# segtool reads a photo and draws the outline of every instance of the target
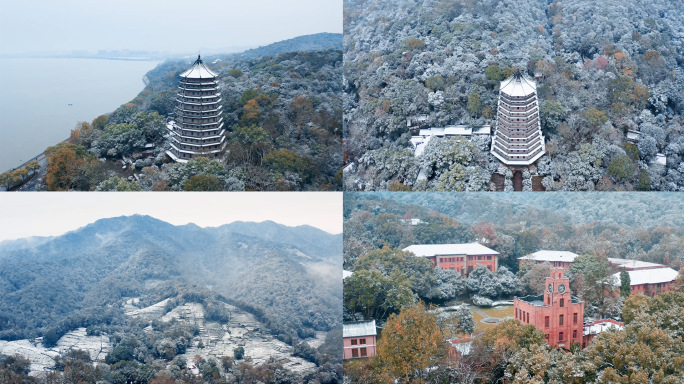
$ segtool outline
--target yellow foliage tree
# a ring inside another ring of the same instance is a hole
[[[385,363],[387,372],[397,378],[401,378],[402,382],[413,383],[422,383],[426,374],[426,369],[436,363],[444,354],[446,345],[435,315],[427,312],[424,304],[420,302],[411,306],[402,308],[399,314],[390,316],[383,330],[382,337],[378,342],[378,353],[381,360]]]

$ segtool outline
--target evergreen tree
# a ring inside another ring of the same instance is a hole
[[[620,295],[624,297],[628,297],[631,293],[631,285],[630,276],[629,274],[624,267],[623,267],[620,273],[621,288],[620,289]]]

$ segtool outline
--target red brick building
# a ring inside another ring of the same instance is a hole
[[[669,291],[673,289],[674,282],[678,275],[677,271],[668,267],[662,267],[658,268],[652,268],[633,270],[627,270],[630,277],[631,293],[633,295],[640,294],[652,297],[660,293]],[[613,274],[617,286],[621,285],[620,272]]]
[[[569,279],[564,275],[565,269],[561,267],[553,267],[551,271],[551,276],[546,278],[546,288],[543,295],[533,295],[514,299],[515,318],[525,324],[531,324],[543,331],[550,346],[569,349],[573,342],[581,344],[583,340],[584,303],[571,295],[569,287]]]
[[[454,270],[459,271],[463,276],[467,275],[475,269],[477,265],[483,265],[492,272],[498,271],[498,261],[499,253],[489,248],[477,243],[468,243],[466,244],[426,244],[412,245],[404,249],[404,251],[412,252],[416,257],[425,257],[433,262],[433,267],[438,267],[442,269]]]
[[[375,320],[370,321],[352,322],[343,324],[343,359],[353,359],[371,357],[377,355],[376,346],[376,339],[377,333]]]

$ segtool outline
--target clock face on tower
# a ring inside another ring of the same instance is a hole
[[[550,284],[548,286],[548,291],[551,292],[552,292],[553,288],[553,286],[554,285]]]
[[[558,291],[559,293],[563,293],[565,290],[565,286],[564,284],[560,284],[558,287]]]

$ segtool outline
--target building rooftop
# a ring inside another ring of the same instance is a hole
[[[424,244],[414,245],[404,248],[404,251],[408,251],[413,253],[418,257],[428,257],[440,255],[499,255],[499,253],[489,248],[477,243],[469,243],[465,244]]]
[[[611,258],[607,258],[610,263],[619,267],[624,267],[630,269],[639,269],[654,268],[658,268],[665,267],[664,265],[655,263],[641,261],[637,260],[623,259]]]
[[[351,271],[343,270],[343,279],[347,279],[345,278],[352,276],[353,274],[353,272]]]
[[[546,306],[544,303],[544,295],[542,294],[540,295],[530,295],[522,297],[516,297],[514,298],[531,304],[537,306]],[[582,302],[580,299],[574,296],[571,296],[571,302],[572,304],[576,304]]]
[[[346,323],[343,324],[343,338],[352,337],[369,336],[373,336],[377,335],[376,324],[374,319],[369,321],[365,321]]]
[[[578,255],[572,252],[566,251],[541,250],[520,258],[519,260],[549,261],[550,262],[558,261],[567,262],[573,262]]]
[[[536,92],[536,83],[531,80],[526,78],[522,73],[518,72],[508,79],[501,82],[500,85],[500,91],[508,95],[513,96],[526,96]]]
[[[632,286],[644,284],[653,284],[670,282],[675,280],[678,275],[677,271],[668,267],[663,268],[647,269],[628,271],[630,279],[630,285]],[[612,275],[615,277],[616,285],[621,285],[620,275],[620,271]]]
[[[621,330],[624,328],[624,324],[613,320],[607,319],[601,319],[603,320],[598,320],[584,326],[583,331],[584,336],[595,334],[593,335],[612,329]]]
[[[190,68],[181,74],[180,73],[180,77],[187,78],[215,78],[219,76],[207,67],[201,59],[199,55],[197,59],[194,63],[191,68]]]

